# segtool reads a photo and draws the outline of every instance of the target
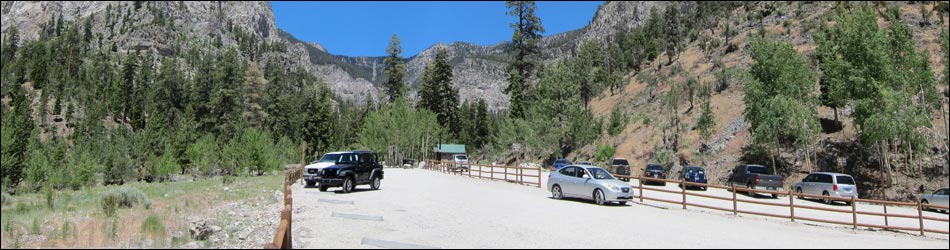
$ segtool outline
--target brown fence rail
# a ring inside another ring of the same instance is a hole
[[[446,161],[442,161],[426,160],[425,169],[474,178],[496,180],[502,180],[517,183],[522,185],[535,186],[541,188],[542,168],[538,167],[534,168],[484,165],[463,163],[463,164]],[[535,176],[533,173],[537,173]]]
[[[293,206],[292,189],[293,184],[301,180],[303,172],[303,166],[286,171],[285,173],[284,188],[284,207],[281,211],[280,222],[273,241],[265,246],[265,249],[293,249],[292,242],[292,210]]]
[[[641,203],[645,200],[680,205],[685,209],[690,206],[699,208],[730,212],[735,215],[746,214],[787,219],[794,221],[798,220],[850,226],[854,229],[861,227],[888,230],[897,230],[918,232],[922,237],[926,233],[950,234],[947,230],[927,228],[925,221],[950,222],[950,219],[926,216],[922,212],[926,210],[950,210],[950,207],[929,204],[873,200],[835,197],[775,191],[755,190],[746,188],[687,182],[682,180],[676,180],[660,179],[636,176],[616,175],[617,178],[628,178],[639,182],[635,188],[640,191],[636,197]],[[846,214],[851,214],[851,220],[847,221],[822,219],[802,216],[794,214],[796,210],[810,210]],[[824,208],[824,207],[795,204],[796,197],[823,200],[844,202],[850,205],[850,209],[840,208]],[[788,215],[775,214],[757,211],[741,210],[740,204],[751,204],[778,207],[784,207],[789,209]],[[738,198],[737,193],[750,193],[779,196],[784,196],[788,198],[787,202],[769,202]],[[724,197],[713,195],[692,193],[686,192],[685,187],[703,187],[709,189],[718,189],[730,191],[733,197]],[[721,207],[688,201],[689,196],[732,202],[732,207]],[[915,219],[918,223],[918,227],[910,227],[890,226],[889,218]],[[681,191],[647,187],[642,186],[644,181],[659,183],[671,183],[679,185]],[[654,197],[648,197],[644,195],[644,191],[674,194],[681,194],[682,199],[678,201]],[[887,206],[914,207],[918,212],[912,215],[908,214],[888,213]],[[872,205],[877,204],[883,207],[883,213],[856,210],[858,202]],[[869,223],[861,223],[857,215],[870,216],[877,218],[883,217],[885,224],[881,225]]]

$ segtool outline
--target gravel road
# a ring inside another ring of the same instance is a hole
[[[574,200],[552,200],[547,190],[497,181],[482,180],[418,169],[386,169],[386,177],[379,191],[370,191],[367,186],[360,186],[355,193],[320,192],[315,188],[293,187],[295,207],[293,233],[295,248],[930,248],[947,249],[948,236],[932,234],[922,238],[905,232],[854,230],[844,227],[744,215],[737,217],[728,213],[695,208],[684,210],[675,205],[656,203],[598,206],[588,201]],[[849,221],[851,214],[812,213],[796,210],[796,215]],[[751,205],[739,205],[744,210],[789,213],[787,208]],[[732,207],[731,203],[690,197],[690,202]],[[650,196],[679,200],[678,195],[646,192]],[[710,190],[707,194],[732,197],[730,192]],[[911,221],[891,219],[891,225],[902,225]],[[757,200],[769,202],[787,202],[787,198],[775,200],[764,198]],[[796,200],[811,206],[827,206],[816,202]],[[873,211],[874,207],[861,204],[859,209]],[[946,229],[949,225],[936,223],[933,228]],[[927,215],[944,218],[948,215],[932,213]],[[889,208],[889,212],[904,211],[900,208]],[[671,184],[668,189],[678,189]]]

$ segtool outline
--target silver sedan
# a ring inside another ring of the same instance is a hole
[[[599,167],[582,165],[570,165],[550,173],[548,183],[548,190],[552,192],[553,199],[574,198],[591,199],[599,205],[604,205],[610,202],[616,202],[623,206],[633,199],[633,194],[632,187],[628,184],[615,179],[609,172]]]

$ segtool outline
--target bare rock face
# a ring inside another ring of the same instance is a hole
[[[136,2],[132,1],[114,2],[91,1],[85,2],[57,1],[28,2],[23,1],[3,2],[2,9],[2,26],[0,30],[5,36],[10,27],[17,27],[21,40],[36,40],[50,21],[61,18],[66,21],[87,22],[91,25],[90,31],[98,38],[96,43],[100,49],[115,43],[117,48],[124,51],[153,49],[165,55],[177,53],[186,41],[199,40],[209,41],[219,39],[225,45],[235,44],[236,28],[249,33],[263,41],[273,42],[279,40],[276,34],[276,26],[269,2],[190,2],[186,1],[152,2]]]

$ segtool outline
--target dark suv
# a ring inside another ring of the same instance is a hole
[[[304,178],[308,184],[318,184],[320,191],[324,192],[331,187],[342,187],[344,193],[352,192],[357,185],[370,185],[371,189],[378,190],[380,186],[380,182],[384,177],[384,172],[382,166],[377,162],[377,158],[375,153],[371,151],[347,151],[343,152],[336,152],[325,154],[320,161],[306,167],[304,174]]]

